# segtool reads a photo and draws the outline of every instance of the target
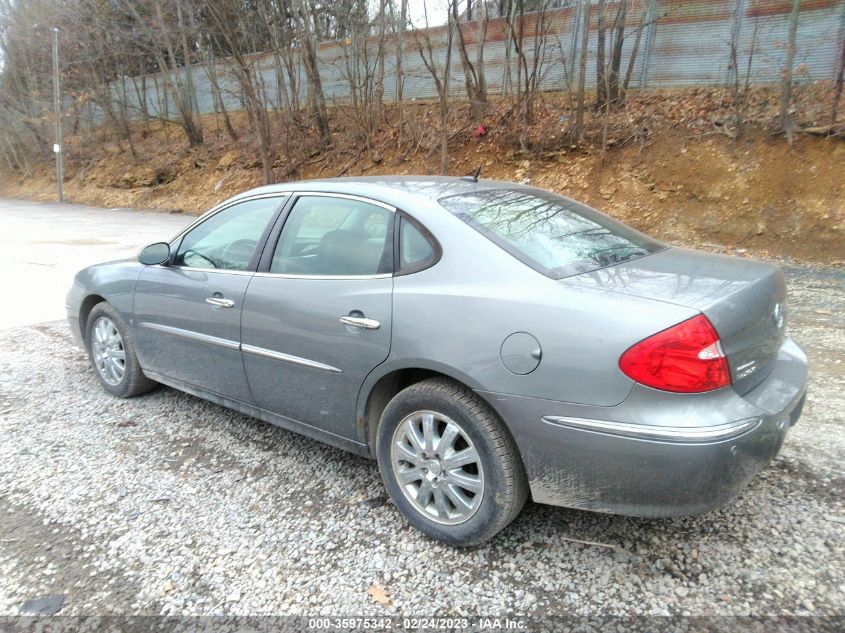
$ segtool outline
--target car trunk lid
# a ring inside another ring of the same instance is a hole
[[[662,301],[699,310],[707,316],[718,333],[731,370],[732,382],[736,391],[742,395],[754,388],[768,375],[785,336],[785,281],[780,267],[762,262],[705,253],[687,249],[672,247],[645,257],[565,279],[566,283],[590,286],[625,294]]]

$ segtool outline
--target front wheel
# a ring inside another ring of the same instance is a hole
[[[382,478],[394,502],[411,524],[430,536],[453,545],[468,546],[486,541],[503,529],[517,516],[526,500],[528,487],[521,461],[513,440],[499,417],[472,391],[452,381],[436,378],[416,383],[397,394],[387,406],[382,416],[377,435],[377,456]]]
[[[86,325],[86,340],[90,359],[98,379],[104,388],[113,395],[124,398],[140,395],[153,389],[157,384],[144,375],[136,357],[134,343],[129,331],[115,310],[105,301],[94,306],[89,314]]]

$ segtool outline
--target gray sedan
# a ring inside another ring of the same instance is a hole
[[[115,397],[137,396],[162,383],[363,456],[376,457],[387,491],[410,523],[433,537],[459,546],[483,542],[510,524],[530,496],[535,502],[637,516],[668,516],[701,513],[728,503],[778,452],[789,427],[800,417],[807,381],[807,358],[785,332],[785,284],[780,268],[763,262],[712,255],[662,244],[580,203],[536,188],[471,178],[382,177],[313,181],[269,186],[247,192],[216,206],[172,240],[147,246],[136,259],[95,265],[79,272],[66,302],[71,329],[89,353],[98,380]]]

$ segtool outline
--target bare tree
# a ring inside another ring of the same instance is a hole
[[[163,72],[165,81],[179,113],[179,122],[191,146],[200,145],[203,141],[202,121],[196,116],[191,97],[191,88],[187,86],[178,67],[178,60],[171,37],[169,20],[165,20],[160,0],[152,0],[152,6],[148,7],[130,0],[119,0],[120,4],[134,20],[136,24],[150,43],[149,50]],[[148,9],[152,12],[148,17],[153,21],[157,28],[153,29],[148,20],[139,13],[138,6],[143,10]]]
[[[270,33],[275,54],[280,58],[287,81],[282,86],[283,93],[288,94],[289,114],[293,122],[300,122],[300,101],[299,94],[298,61],[301,55],[294,45],[298,29],[296,13],[290,2],[277,0],[263,0],[267,5],[267,11],[270,17]]]
[[[238,141],[238,135],[233,126],[227,109],[220,85],[217,69],[217,59],[214,53],[214,44],[209,33],[204,33],[200,39],[199,51],[200,57],[203,63],[203,69],[208,77],[211,94],[215,110],[215,116],[218,113],[222,115],[227,134],[232,141]]]
[[[599,0],[599,19],[597,61],[597,109],[602,110],[607,103],[613,108],[624,104],[639,52],[644,30],[648,27],[652,27],[660,19],[656,14],[656,0],[644,0],[634,38],[624,77],[620,74],[623,63],[623,53],[629,9],[627,0],[620,1],[613,23],[613,35],[611,39],[611,51],[609,63],[605,58],[605,49],[607,41],[607,21],[605,0]]]
[[[403,67],[404,47],[404,38],[407,25],[407,16],[408,0],[400,0],[400,9],[399,18],[396,28],[396,60],[395,64],[396,82],[396,100],[399,118],[398,145],[401,148],[403,144],[404,129],[405,125],[403,103],[404,73]]]
[[[386,3],[382,2],[379,11],[371,23],[365,11],[356,18],[344,25],[350,30],[343,47],[345,66],[344,72],[349,86],[352,99],[352,121],[363,144],[371,158],[375,159],[373,140],[381,121],[384,91],[386,34]],[[379,34],[374,40],[367,35],[374,30]]]
[[[620,99],[625,100],[637,59],[643,33],[646,27],[652,25],[654,19],[652,16],[655,6],[657,0],[646,0],[641,12],[640,19],[635,35],[635,38],[621,90]]]
[[[464,74],[467,97],[469,101],[473,117],[479,119],[483,114],[488,101],[483,62],[483,54],[488,21],[486,4],[484,8],[484,17],[476,27],[475,37],[476,41],[476,65],[471,62],[464,32],[464,25],[469,32],[471,13],[471,0],[467,0],[467,22],[461,25],[457,1],[451,2],[452,18],[455,24],[455,30],[457,37],[458,49]]]
[[[315,111],[315,116],[321,145],[325,150],[331,143],[329,120],[319,69],[316,50],[317,46],[314,27],[314,20],[313,7],[309,4],[309,0],[294,0],[300,28],[300,39],[303,50],[302,59],[308,81],[309,90]]]
[[[515,99],[517,107],[521,109],[523,126],[520,142],[524,149],[524,136],[527,126],[533,122],[533,108],[535,99],[539,93],[546,57],[546,45],[548,29],[546,9],[548,0],[540,0],[531,18],[534,22],[534,36],[527,45],[525,5],[524,0],[516,0],[514,10],[509,12],[506,21],[511,37],[512,44],[517,57],[517,75]],[[530,44],[532,48],[530,57],[527,48]]]
[[[840,31],[843,35],[840,45],[840,51],[835,78],[835,84],[834,95],[832,100],[830,122],[831,128],[836,125],[838,110],[839,105],[843,91],[843,79],[845,76],[845,3],[843,3],[840,19]]]
[[[608,85],[608,99],[611,105],[617,105],[620,99],[620,77],[622,58],[622,54],[625,36],[625,24],[627,17],[627,0],[621,0],[619,5],[614,24],[614,34],[611,54],[609,74],[607,81]]]
[[[598,19],[597,42],[596,70],[597,74],[596,87],[597,95],[596,108],[600,110],[605,106],[608,98],[607,89],[607,83],[605,59],[606,35],[606,0],[598,0]]]
[[[421,30],[414,27],[413,31],[416,45],[419,53],[426,68],[433,79],[438,96],[440,120],[440,146],[441,150],[440,169],[440,174],[445,176],[448,172],[448,146],[449,136],[448,129],[449,97],[448,93],[453,43],[453,33],[455,27],[451,5],[455,0],[449,0],[449,6],[446,29],[445,59],[442,65],[437,62],[432,41],[432,29],[428,28],[428,15],[427,8],[423,5],[426,28]]]
[[[265,102],[260,97],[261,89],[257,71],[243,49],[243,44],[239,36],[240,29],[251,26],[247,20],[247,16],[255,18],[255,14],[244,13],[240,0],[208,0],[205,7],[210,20],[231,55],[232,68],[240,86],[243,97],[243,105],[252,128],[256,131],[264,183],[269,184],[273,182],[272,157],[272,135],[271,126]]]
[[[91,100],[96,103],[111,128],[116,132],[120,148],[120,141],[126,141],[134,159],[138,157],[131,137],[125,79],[126,67],[119,51],[119,32],[116,32],[111,16],[99,7],[91,6],[83,10],[84,17],[74,30],[79,42],[94,56],[86,66],[86,71],[91,77],[88,94]]]
[[[731,29],[731,37],[729,46],[730,60],[728,68],[728,81],[731,85],[734,103],[734,120],[733,122],[734,130],[733,134],[735,139],[741,135],[742,127],[742,121],[740,101],[741,96],[740,83],[739,56],[739,47],[740,29],[742,21],[742,11],[743,7],[742,3],[737,2],[735,6]]]
[[[750,81],[759,30],[759,17],[754,15],[753,27],[748,54],[745,63],[744,80],[740,67],[739,45],[740,39],[740,30],[742,22],[742,5],[738,3],[734,13],[731,32],[730,49],[730,62],[728,70],[728,80],[733,97],[733,130],[725,133],[738,140],[743,134],[745,119],[744,109],[750,87]]]
[[[790,111],[792,106],[793,69],[797,47],[796,43],[800,9],[800,0],[792,0],[792,7],[789,20],[789,30],[783,74],[783,84],[779,120],[781,129],[785,132],[790,146],[794,139],[795,123]]]
[[[488,2],[482,2],[482,15],[477,17],[475,33],[476,47],[476,59],[475,68],[477,83],[479,101],[482,103],[487,103],[488,96],[484,54],[490,16]],[[471,1],[467,0],[467,11],[468,15],[467,19],[471,21]]]
[[[383,105],[384,93],[386,42],[385,39],[387,31],[386,10],[386,0],[380,0],[376,24],[378,29],[377,48],[377,66],[375,78],[375,86],[374,103],[375,109],[374,116],[376,123],[376,128],[381,115],[381,110]]]
[[[591,15],[591,5],[590,0],[582,0],[583,21],[579,65],[579,80],[577,96],[577,103],[575,135],[578,142],[582,142],[584,135],[585,90],[589,38]]]
[[[182,0],[175,0],[177,16],[177,23],[182,49],[182,63],[184,70],[186,88],[190,104],[193,108],[194,113],[198,120],[200,113],[195,84],[193,80],[193,74],[191,54],[191,49],[188,43],[188,30],[184,19],[182,5]]]

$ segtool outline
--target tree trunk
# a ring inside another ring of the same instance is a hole
[[[480,98],[478,80],[474,66],[470,60],[464,35],[459,21],[458,6],[457,2],[452,2],[452,17],[454,21],[456,31],[459,55],[461,60],[464,77],[467,96],[470,103],[472,115],[474,119],[480,119],[483,114],[484,104]]]
[[[583,20],[580,56],[579,65],[579,78],[577,102],[576,123],[576,137],[579,143],[583,141],[584,131],[585,90],[588,49],[590,25],[591,11],[591,5],[590,0],[582,0]]]
[[[447,29],[446,56],[443,69],[438,66],[431,38],[431,31],[428,27],[428,16],[425,4],[423,4],[423,12],[427,29],[421,31],[414,27],[413,29],[416,45],[423,63],[433,80],[439,97],[440,138],[440,174],[445,176],[448,172],[448,143],[449,139],[448,126],[448,96],[453,40],[453,15],[451,2],[455,2],[458,0],[450,0],[447,10]]]
[[[175,104],[180,116],[180,123],[187,137],[190,146],[200,145],[203,141],[202,125],[200,119],[194,116],[194,111],[189,100],[185,98],[185,93],[183,82],[179,79],[175,52],[168,32],[164,30],[167,24],[163,17],[160,4],[158,0],[153,4],[157,20],[162,32],[163,45],[168,57],[153,45],[152,51],[165,79],[165,110],[167,105],[167,85],[171,87]],[[122,4],[129,11],[136,23],[150,38],[154,43],[157,39],[150,28],[147,21],[139,15],[133,3],[129,0],[123,0]]]
[[[181,0],[176,0],[177,16],[178,27],[181,35],[181,39],[187,98],[190,106],[198,119],[200,115],[200,110],[195,85],[193,79],[193,73],[187,35],[183,17]]]
[[[489,17],[486,3],[483,8],[483,17],[480,18],[480,24],[476,29],[476,62],[475,66],[476,72],[478,92],[477,96],[480,103],[488,104],[488,97],[486,75],[484,65],[484,52],[489,22]],[[467,1],[468,12],[471,9],[470,0]]]
[[[608,98],[612,106],[616,106],[619,101],[620,76],[622,56],[622,51],[624,42],[625,24],[627,17],[627,0],[621,0],[615,23],[615,35],[611,57],[610,71],[608,80],[609,90]]]
[[[796,44],[800,7],[800,0],[792,0],[792,7],[790,15],[788,39],[785,62],[783,70],[783,85],[779,120],[781,129],[786,133],[788,144],[792,144],[794,137],[794,121],[791,115],[790,110],[792,103],[792,91],[793,69],[796,51]]]
[[[843,79],[845,75],[845,3],[843,3],[840,24],[840,32],[843,34],[839,59],[835,82],[834,96],[832,101],[830,122],[831,126],[835,126],[838,113],[838,109],[843,91]]]
[[[304,64],[315,111],[315,115],[321,147],[325,149],[329,147],[331,143],[330,131],[326,104],[319,71],[314,33],[311,24],[312,17],[310,9],[305,0],[298,0],[297,4],[299,9],[301,23],[303,30],[303,56]]]
[[[272,158],[272,132],[266,104],[261,95],[262,86],[243,49],[237,30],[238,26],[231,23],[228,12],[223,2],[207,4],[209,19],[215,27],[215,31],[225,43],[231,54],[230,61],[232,69],[240,85],[244,107],[251,127],[256,131],[258,138],[258,147],[262,168],[264,185],[273,183]],[[250,45],[247,50],[255,47]]]
[[[379,27],[376,76],[375,81],[374,107],[373,114],[373,122],[376,128],[381,118],[384,94],[385,62],[386,10],[386,0],[380,0],[379,18],[378,23]]]
[[[606,33],[606,0],[599,0],[598,5],[597,57],[596,61],[597,81],[596,85],[597,93],[596,109],[602,110],[608,98],[607,91],[605,57]]]
[[[643,32],[645,30],[647,22],[651,13],[654,0],[650,0],[650,2],[643,8],[639,24],[637,30],[626,72],[619,96],[622,101],[625,100],[634,69],[640,46]]]
[[[119,135],[126,140],[129,147],[131,156],[135,161],[139,158],[132,140],[131,129],[129,122],[128,105],[128,92],[126,88],[126,75],[121,71],[118,84],[120,88],[119,89],[120,102],[118,105],[118,113],[119,111],[118,122],[120,127],[119,131]]]
[[[458,24],[448,24],[448,29],[445,66],[443,74],[443,79],[440,94],[440,114],[441,136],[441,151],[440,174],[444,176],[448,174],[448,142],[449,138],[448,129],[448,97],[449,83],[451,68],[451,61],[453,42],[453,28],[459,28]],[[451,0],[455,2],[458,0]]]
[[[238,136],[232,125],[219,85],[216,70],[216,61],[213,57],[210,61],[206,60],[205,64],[213,97],[217,107],[222,115],[224,120],[224,126],[229,137],[234,142],[238,141]]]
[[[398,147],[402,148],[404,137],[404,124],[403,91],[404,78],[403,71],[404,37],[407,21],[407,12],[408,0],[400,0],[400,15],[397,27],[396,71],[396,99],[398,111],[399,122]]]

